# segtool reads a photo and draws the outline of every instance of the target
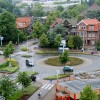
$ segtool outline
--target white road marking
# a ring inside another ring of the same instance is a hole
[[[53,84],[47,89],[49,90],[55,85]]]
[[[47,84],[46,84],[41,87],[43,89]]]
[[[49,84],[43,89],[47,89],[51,84]]]

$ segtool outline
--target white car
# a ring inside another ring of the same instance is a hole
[[[3,55],[4,54],[3,51],[0,51],[0,55]]]

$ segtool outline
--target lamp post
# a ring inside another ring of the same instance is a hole
[[[0,36],[1,44],[2,47],[2,42],[3,38],[4,37]]]
[[[19,44],[19,32],[18,34],[18,46]]]
[[[85,42],[84,36],[85,36],[83,32],[83,53],[84,51],[84,40]]]
[[[58,75],[60,72],[57,68],[56,73],[57,71],[57,83],[58,81]]]
[[[28,38],[31,36],[27,36],[27,53],[28,51]]]

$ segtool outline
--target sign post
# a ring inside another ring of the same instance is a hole
[[[3,37],[0,36],[1,44],[2,47],[2,43]]]

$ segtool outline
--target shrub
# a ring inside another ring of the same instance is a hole
[[[27,47],[22,47],[21,50],[23,51],[27,51]]]

